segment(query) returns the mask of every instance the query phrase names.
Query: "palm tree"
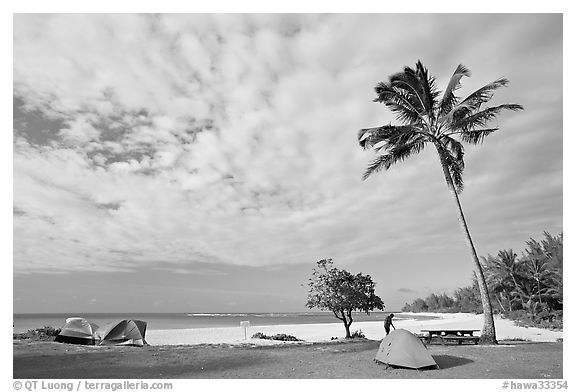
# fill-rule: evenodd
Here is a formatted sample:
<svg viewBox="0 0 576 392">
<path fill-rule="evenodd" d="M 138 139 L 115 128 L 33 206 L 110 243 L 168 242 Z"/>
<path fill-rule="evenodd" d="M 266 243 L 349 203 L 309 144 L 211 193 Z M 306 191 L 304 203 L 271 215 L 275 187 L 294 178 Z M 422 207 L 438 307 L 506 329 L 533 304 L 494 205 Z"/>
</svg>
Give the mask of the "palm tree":
<svg viewBox="0 0 576 392">
<path fill-rule="evenodd" d="M 525 279 L 522 271 L 524 262 L 517 259 L 517 255 L 512 249 L 499 251 L 497 258 L 490 255 L 486 258 L 482 258 L 484 262 L 482 264 L 489 288 L 491 288 L 493 293 L 498 293 L 502 296 L 507 297 L 510 312 L 520 301 L 521 308 L 523 308 L 525 301 L 531 296 L 524 291 L 522 284 Z"/>
<path fill-rule="evenodd" d="M 458 194 L 463 191 L 464 149 L 462 143 L 479 144 L 483 142 L 484 138 L 496 131 L 497 127 L 487 127 L 487 124 L 505 110 L 522 110 L 523 106 L 516 104 L 505 104 L 489 107 L 483 105 L 490 100 L 496 90 L 507 85 L 509 80 L 501 78 L 480 88 L 461 101 L 454 93 L 460 86 L 461 77 L 470 76 L 469 70 L 463 65 L 458 65 L 442 97 L 435 84 L 435 79 L 428 75 L 428 71 L 419 60 L 415 69 L 406 66 L 403 71 L 390 76 L 387 83 L 381 82 L 374 88 L 377 96 L 373 101 L 385 104 L 396 115 L 399 125 L 388 125 L 360 130 L 358 136 L 359 143 L 364 149 L 373 148 L 379 155 L 368 167 L 363 176 L 364 180 L 377 171 L 389 169 L 392 165 L 420 152 L 428 143 L 433 144 L 438 154 L 445 179 L 457 206 L 461 225 L 472 257 L 480 290 L 484 316 L 484 325 L 481 336 L 481 343 L 497 343 L 496 338 L 492 307 L 484 274 L 467 225 Z"/>
</svg>

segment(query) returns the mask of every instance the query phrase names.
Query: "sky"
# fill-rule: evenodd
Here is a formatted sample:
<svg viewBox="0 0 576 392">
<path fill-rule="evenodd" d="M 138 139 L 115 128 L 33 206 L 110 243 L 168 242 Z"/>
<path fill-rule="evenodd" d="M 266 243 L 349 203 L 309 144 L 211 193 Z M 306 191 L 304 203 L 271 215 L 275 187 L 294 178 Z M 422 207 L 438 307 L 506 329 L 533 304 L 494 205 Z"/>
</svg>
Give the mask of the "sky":
<svg viewBox="0 0 576 392">
<path fill-rule="evenodd" d="M 444 181 L 438 158 L 432 148 L 362 182 L 362 172 L 376 155 L 357 146 L 357 130 L 395 121 L 385 106 L 373 102 L 375 84 L 421 59 L 443 89 L 458 64 L 463 63 L 472 73 L 458 93 L 461 97 L 504 75 L 511 85 L 495 93 L 492 103 L 522 103 L 524 112 L 506 113 L 493 123 L 501 129 L 479 146 L 466 146 L 465 188 L 461 200 L 479 255 L 485 256 L 510 247 L 521 253 L 529 237 L 540 239 L 544 230 L 556 235 L 563 231 L 562 182 L 562 14 L 245 14 L 241 15 L 211 14 L 20 14 L 13 17 L 13 234 L 14 312 L 272 312 L 305 310 L 306 283 L 317 260 L 331 257 L 340 268 L 371 275 L 388 310 L 398 310 L 405 303 L 434 292 L 451 294 L 456 288 L 470 284 L 473 267 L 459 224 L 456 207 Z"/>
</svg>

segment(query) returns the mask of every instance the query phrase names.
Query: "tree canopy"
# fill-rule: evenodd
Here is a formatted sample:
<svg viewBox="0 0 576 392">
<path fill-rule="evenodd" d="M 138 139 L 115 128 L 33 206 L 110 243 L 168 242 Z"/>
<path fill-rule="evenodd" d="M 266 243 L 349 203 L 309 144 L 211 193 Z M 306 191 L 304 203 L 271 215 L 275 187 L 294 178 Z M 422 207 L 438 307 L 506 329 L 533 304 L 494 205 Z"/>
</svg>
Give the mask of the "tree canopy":
<svg viewBox="0 0 576 392">
<path fill-rule="evenodd" d="M 448 172 L 447 181 L 459 192 L 463 191 L 464 149 L 461 142 L 469 144 L 481 144 L 485 138 L 499 129 L 487 125 L 502 112 L 523 110 L 522 104 L 502 104 L 494 106 L 485 106 L 492 98 L 496 90 L 508 85 L 509 81 L 503 77 L 481 87 L 462 100 L 454 94 L 461 86 L 461 78 L 470 76 L 470 71 L 462 64 L 457 66 L 443 93 L 437 88 L 435 78 L 430 75 L 422 63 L 418 61 L 415 68 L 406 67 L 401 71 L 390 76 L 388 82 L 381 82 L 376 85 L 374 102 L 384 103 L 395 115 L 399 125 L 388 124 L 376 127 L 361 129 L 358 134 L 359 144 L 366 149 L 373 148 L 379 155 L 368 167 L 363 176 L 364 180 L 375 172 L 389 169 L 392 165 L 420 152 L 429 144 L 433 144 L 436 148 L 443 164 Z"/>
<path fill-rule="evenodd" d="M 314 270 L 308 284 L 309 288 L 309 292 L 306 306 L 311 309 L 316 308 L 323 310 L 329 310 L 340 320 L 344 323 L 347 338 L 351 337 L 350 330 L 350 325 L 353 323 L 352 312 L 361 311 L 368 313 L 374 309 L 383 310 L 384 306 L 383 302 L 380 297 L 375 294 L 375 284 L 370 275 L 363 275 L 361 272 L 355 275 L 345 270 L 334 267 L 332 259 L 324 259 L 317 262 L 317 266 Z"/>
</svg>

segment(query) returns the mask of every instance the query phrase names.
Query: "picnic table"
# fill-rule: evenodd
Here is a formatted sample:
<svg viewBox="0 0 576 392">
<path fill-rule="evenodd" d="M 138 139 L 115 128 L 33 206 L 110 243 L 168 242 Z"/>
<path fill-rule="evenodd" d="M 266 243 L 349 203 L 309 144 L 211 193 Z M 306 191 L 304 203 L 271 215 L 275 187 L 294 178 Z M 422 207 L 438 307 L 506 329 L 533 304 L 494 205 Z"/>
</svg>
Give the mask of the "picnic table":
<svg viewBox="0 0 576 392">
<path fill-rule="evenodd" d="M 477 329 L 427 329 L 420 331 L 428 334 L 424 336 L 429 345 L 434 337 L 438 337 L 443 345 L 448 341 L 457 341 L 459 345 L 460 343 L 470 341 L 477 345 L 480 338 L 478 336 L 474 336 L 474 332 L 481 331 Z"/>
</svg>

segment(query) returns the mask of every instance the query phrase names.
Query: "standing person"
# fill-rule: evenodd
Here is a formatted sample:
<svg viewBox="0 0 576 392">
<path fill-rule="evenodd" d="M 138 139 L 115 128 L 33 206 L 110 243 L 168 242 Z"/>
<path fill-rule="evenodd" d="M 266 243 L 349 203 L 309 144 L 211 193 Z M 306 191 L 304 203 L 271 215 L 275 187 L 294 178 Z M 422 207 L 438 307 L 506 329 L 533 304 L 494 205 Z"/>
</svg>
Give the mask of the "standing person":
<svg viewBox="0 0 576 392">
<path fill-rule="evenodd" d="M 386 330 L 386 335 L 388 335 L 390 331 L 390 327 L 393 327 L 395 331 L 395 329 L 396 329 L 392 322 L 394 315 L 395 314 L 391 313 L 385 319 L 384 324 L 385 332 Z"/>
</svg>

